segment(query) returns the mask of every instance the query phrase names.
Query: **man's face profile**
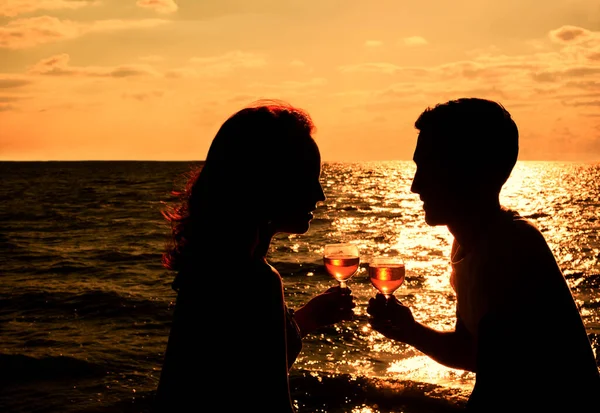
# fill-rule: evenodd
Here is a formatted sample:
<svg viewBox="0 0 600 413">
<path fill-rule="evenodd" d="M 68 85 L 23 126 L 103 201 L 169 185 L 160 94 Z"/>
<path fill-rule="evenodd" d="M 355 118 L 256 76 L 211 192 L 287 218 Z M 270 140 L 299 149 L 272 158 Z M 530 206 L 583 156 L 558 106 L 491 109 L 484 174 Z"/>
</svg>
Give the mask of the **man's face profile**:
<svg viewBox="0 0 600 413">
<path fill-rule="evenodd" d="M 427 224 L 432 226 L 441 225 L 446 225 L 451 221 L 459 207 L 460 195 L 464 190 L 465 183 L 461 180 L 459 170 L 456 165 L 456 161 L 452 157 L 452 152 L 447 150 L 447 145 L 443 144 L 446 139 L 435 131 L 426 130 L 419 133 L 416 147 L 413 157 L 416 167 L 415 173 L 411 187 L 412 192 L 418 194 L 423 204 L 423 209 L 425 213 L 425 220 Z"/>
</svg>

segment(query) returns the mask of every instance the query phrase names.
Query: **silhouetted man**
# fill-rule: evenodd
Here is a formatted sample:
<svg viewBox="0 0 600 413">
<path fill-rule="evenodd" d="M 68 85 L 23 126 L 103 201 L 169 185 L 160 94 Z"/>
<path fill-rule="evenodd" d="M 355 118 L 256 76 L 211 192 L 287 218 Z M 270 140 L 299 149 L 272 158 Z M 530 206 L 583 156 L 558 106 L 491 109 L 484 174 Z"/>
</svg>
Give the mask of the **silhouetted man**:
<svg viewBox="0 0 600 413">
<path fill-rule="evenodd" d="M 498 103 L 478 98 L 465 98 L 447 102 L 425 110 L 414 125 L 420 131 L 413 159 L 417 167 L 411 189 L 422 200 L 426 223 L 431 226 L 445 225 L 454 237 L 451 253 L 451 284 L 456 294 L 456 322 L 454 331 L 437 331 L 417 322 L 408 308 L 395 299 L 388 306 L 380 293 L 369 301 L 372 328 L 389 338 L 409 344 L 443 365 L 476 373 L 476 382 L 467 404 L 469 412 L 504 412 L 587 411 L 600 402 L 600 378 L 593 352 L 585 327 L 568 285 L 544 237 L 534 224 L 500 204 L 499 197 L 501 189 L 509 177 L 518 157 L 518 129 L 510 114 Z"/>
</svg>

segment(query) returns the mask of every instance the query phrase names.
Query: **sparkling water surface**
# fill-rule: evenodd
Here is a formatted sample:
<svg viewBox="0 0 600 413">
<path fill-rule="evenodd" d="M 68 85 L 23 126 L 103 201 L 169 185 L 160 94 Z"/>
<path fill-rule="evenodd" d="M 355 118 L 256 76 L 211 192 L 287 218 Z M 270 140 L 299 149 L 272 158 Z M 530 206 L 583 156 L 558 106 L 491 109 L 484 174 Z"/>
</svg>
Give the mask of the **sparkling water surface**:
<svg viewBox="0 0 600 413">
<path fill-rule="evenodd" d="M 170 191 L 181 184 L 191 162 L 0 162 L 3 180 L 0 184 L 0 274 L 2 281 L 0 288 L 0 410 L 5 413 L 62 412 L 146 412 L 158 379 L 176 295 L 169 287 L 174 275 L 159 265 L 169 228 L 159 212 L 171 198 Z M 416 318 L 437 329 L 453 329 L 455 298 L 449 283 L 449 255 L 452 237 L 444 227 L 428 227 L 424 222 L 420 199 L 409 191 L 415 166 L 411 161 L 323 164 L 322 182 L 328 200 L 317 210 L 308 234 L 275 237 L 268 259 L 282 272 L 289 306 L 297 307 L 313 295 L 337 283 L 325 274 L 322 262 L 323 245 L 333 242 L 355 242 L 361 249 L 361 268 L 348 284 L 357 300 L 356 319 L 309 335 L 291 374 L 291 383 L 300 412 L 411 412 L 456 411 L 465 401 L 473 385 L 474 374 L 443 367 L 408 345 L 392 342 L 369 328 L 365 306 L 375 291 L 367 277 L 366 264 L 371 256 L 383 253 L 403 255 L 407 266 L 406 281 L 394 295 L 412 307 Z M 533 220 L 543 232 L 576 298 L 597 355 L 600 347 L 600 164 L 520 161 L 503 191 L 501 202 Z M 232 373 L 232 384 L 260 378 L 260 372 L 245 371 L 242 359 L 239 370 Z M 212 340 L 210 332 L 204 332 L 199 340 Z M 214 292 L 206 292 L 206 300 L 214 300 Z M 208 402 L 199 396 L 199 406 Z"/>
</svg>

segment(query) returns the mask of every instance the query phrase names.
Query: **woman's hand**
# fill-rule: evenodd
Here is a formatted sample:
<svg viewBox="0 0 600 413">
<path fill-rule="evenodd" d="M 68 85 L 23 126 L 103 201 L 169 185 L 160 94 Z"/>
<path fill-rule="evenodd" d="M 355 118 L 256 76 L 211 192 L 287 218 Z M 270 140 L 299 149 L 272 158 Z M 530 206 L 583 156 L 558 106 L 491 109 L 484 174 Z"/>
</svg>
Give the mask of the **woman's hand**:
<svg viewBox="0 0 600 413">
<path fill-rule="evenodd" d="M 303 306 L 295 311 L 295 319 L 303 336 L 321 327 L 332 325 L 345 320 L 352 320 L 354 316 L 353 308 L 355 308 L 354 297 L 349 288 L 342 288 L 335 286 L 312 298 Z"/>
</svg>

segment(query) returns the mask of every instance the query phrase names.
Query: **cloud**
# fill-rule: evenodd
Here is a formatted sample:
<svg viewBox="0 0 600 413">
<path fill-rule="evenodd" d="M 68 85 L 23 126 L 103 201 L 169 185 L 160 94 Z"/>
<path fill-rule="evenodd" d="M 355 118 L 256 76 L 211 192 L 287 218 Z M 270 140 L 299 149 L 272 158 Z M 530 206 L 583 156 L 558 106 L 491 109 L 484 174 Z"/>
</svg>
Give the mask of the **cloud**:
<svg viewBox="0 0 600 413">
<path fill-rule="evenodd" d="M 165 77 L 174 79 L 198 77 L 198 71 L 195 70 L 191 68 L 184 67 L 182 68 L 177 68 L 169 70 L 165 73 Z"/>
<path fill-rule="evenodd" d="M 421 88 L 439 96 L 445 95 L 450 81 L 457 92 L 479 93 L 488 96 L 497 96 L 507 100 L 549 101 L 560 102 L 566 90 L 575 88 L 586 91 L 597 90 L 600 78 L 600 33 L 583 29 L 564 26 L 549 33 L 552 38 L 561 39 L 561 47 L 557 49 L 539 50 L 532 53 L 517 55 L 502 54 L 495 48 L 471 52 L 469 60 L 457 61 L 431 67 L 408 67 L 389 62 L 368 62 L 337 67 L 340 72 L 346 74 L 377 74 L 390 76 L 398 82 L 418 82 Z"/>
<path fill-rule="evenodd" d="M 317 93 L 323 94 L 323 89 L 328 83 L 327 79 L 318 77 L 315 77 L 304 80 L 293 80 L 274 82 L 271 83 L 259 82 L 248 84 L 248 88 L 252 96 L 260 97 L 271 96 L 278 96 L 283 99 L 289 99 L 293 96 L 306 96 L 311 95 L 316 96 Z"/>
<path fill-rule="evenodd" d="M 139 59 L 144 61 L 151 62 L 156 62 L 163 61 L 166 59 L 162 56 L 158 55 L 149 55 L 145 56 L 141 56 Z"/>
<path fill-rule="evenodd" d="M 178 6 L 174 0 L 137 0 L 136 5 L 143 8 L 147 8 L 152 9 L 159 13 L 172 13 L 178 11 Z"/>
<path fill-rule="evenodd" d="M 278 90 L 293 90 L 300 91 L 311 88 L 316 88 L 324 86 L 328 83 L 327 79 L 323 78 L 313 78 L 306 81 L 285 81 L 274 84 L 255 83 L 248 86 L 254 88 Z"/>
<path fill-rule="evenodd" d="M 510 55 L 504 54 L 497 48 L 492 48 L 470 52 L 468 59 L 432 66 L 413 67 L 400 65 L 394 61 L 366 62 L 338 67 L 339 72 L 347 76 L 378 76 L 391 80 L 392 85 L 387 88 L 363 92 L 341 104 L 349 110 L 364 112 L 394 110 L 411 105 L 448 100 L 461 96 L 476 96 L 500 100 L 509 107 L 526 112 L 532 107 L 557 108 L 575 119 L 582 114 L 584 109 L 595 110 L 600 106 L 600 65 L 600 32 L 583 29 L 579 30 L 563 28 L 552 31 L 545 40 L 548 47 L 521 54 Z M 586 134 L 582 125 L 581 135 Z M 413 91 L 408 85 L 416 86 Z"/>
<path fill-rule="evenodd" d="M 170 21 L 159 19 L 127 20 L 104 20 L 87 23 L 80 23 L 68 20 L 61 20 L 57 18 L 49 16 L 40 16 L 29 18 L 19 19 L 11 21 L 0 29 L 0 48 L 17 49 L 22 49 L 36 46 L 42 44 L 76 38 L 84 35 L 88 33 L 101 32 L 110 32 L 129 29 L 151 28 L 168 23 Z"/>
<path fill-rule="evenodd" d="M 23 96 L 7 95 L 3 95 L 5 96 L 0 95 L 0 112 L 14 111 L 18 111 L 18 107 L 13 104 L 19 102 L 28 98 L 28 97 Z"/>
<path fill-rule="evenodd" d="M 60 76 L 78 76 L 105 77 L 122 78 L 140 76 L 158 76 L 159 74 L 150 67 L 145 65 L 124 65 L 113 67 L 95 67 L 93 66 L 79 67 L 69 65 L 70 57 L 68 54 L 60 54 L 40 61 L 28 69 L 28 74 Z"/>
<path fill-rule="evenodd" d="M 549 83 L 557 82 L 571 78 L 580 78 L 600 75 L 600 66 L 585 66 L 575 65 L 559 70 L 547 70 L 531 74 L 534 81 L 541 82 L 551 82 Z"/>
<path fill-rule="evenodd" d="M 22 14 L 33 12 L 39 10 L 53 10 L 68 9 L 73 10 L 92 5 L 99 5 L 101 1 L 70 0 L 72 1 L 60 0 L 7 0 L 0 8 L 0 16 L 13 17 Z"/>
<path fill-rule="evenodd" d="M 15 102 L 24 99 L 24 97 L 20 96 L 0 96 L 0 103 L 6 103 Z"/>
<path fill-rule="evenodd" d="M 600 81 L 570 81 L 566 82 L 565 86 L 569 87 L 582 89 L 589 90 L 600 90 Z"/>
<path fill-rule="evenodd" d="M 289 62 L 289 66 L 296 69 L 304 69 L 302 70 L 308 73 L 313 73 L 314 69 L 311 67 L 305 62 L 301 60 L 295 59 Z"/>
<path fill-rule="evenodd" d="M 371 72 L 378 73 L 393 74 L 402 71 L 402 67 L 396 65 L 391 63 L 379 62 L 373 62 L 369 63 L 365 63 L 352 65 L 344 65 L 339 67 L 339 70 L 343 73 L 367 73 Z"/>
<path fill-rule="evenodd" d="M 420 36 L 410 36 L 412 37 L 407 37 L 403 39 L 403 43 L 407 46 L 421 46 L 426 45 L 428 44 L 427 40 Z"/>
<path fill-rule="evenodd" d="M 84 27 L 84 33 L 93 32 L 110 32 L 123 30 L 152 28 L 171 23 L 171 20 L 157 19 L 149 19 L 129 20 L 114 19 L 110 20 L 104 20 L 96 21 Z"/>
<path fill-rule="evenodd" d="M 499 80 L 518 73 L 526 73 L 539 70 L 546 65 L 536 62 L 534 58 L 530 58 L 530 61 L 524 60 L 517 56 L 505 56 L 489 57 L 485 56 L 466 61 L 459 61 L 440 65 L 431 69 L 428 73 L 435 77 L 446 80 L 464 78 L 462 79 L 474 80 L 481 79 L 486 81 Z"/>
<path fill-rule="evenodd" d="M 471 57 L 494 56 L 501 55 L 502 53 L 500 48 L 494 45 L 490 45 L 485 47 L 468 50 L 465 51 L 465 55 Z"/>
<path fill-rule="evenodd" d="M 263 56 L 253 53 L 238 51 L 233 51 L 222 55 L 209 57 L 195 57 L 190 59 L 197 71 L 201 74 L 216 76 L 224 75 L 241 68 L 259 68 L 264 66 L 267 64 L 266 60 Z"/>
<path fill-rule="evenodd" d="M 384 44 L 383 43 L 382 41 L 374 40 L 367 40 L 364 45 L 369 48 L 375 48 L 380 47 Z"/>
<path fill-rule="evenodd" d="M 597 52 L 593 52 L 586 54 L 587 59 L 591 61 L 596 62 L 596 61 L 600 62 L 600 51 L 595 51 Z"/>
<path fill-rule="evenodd" d="M 403 67 L 391 63 L 381 62 L 368 62 L 370 63 L 365 63 L 350 65 L 344 65 L 339 67 L 338 70 L 343 73 L 380 73 L 389 75 L 402 73 L 418 75 L 422 75 L 427 73 L 428 69 L 423 68 Z"/>
<path fill-rule="evenodd" d="M 218 56 L 200 57 L 194 57 L 189 59 L 191 66 L 176 68 L 166 71 L 165 76 L 169 78 L 185 78 L 205 76 L 212 77 L 224 76 L 240 69 L 253 69 L 266 66 L 267 62 L 265 58 L 261 55 L 253 53 L 240 51 L 229 52 Z"/>
<path fill-rule="evenodd" d="M 254 102 L 260 99 L 260 96 L 257 95 L 241 94 L 240 95 L 236 95 L 228 99 L 227 100 L 228 103 L 240 104 L 247 104 L 250 102 Z"/>
<path fill-rule="evenodd" d="M 159 98 L 163 96 L 164 95 L 164 91 L 158 90 L 154 90 L 156 91 L 144 92 L 134 92 L 136 93 L 127 92 L 122 95 L 123 98 L 128 98 L 140 101 L 144 101 L 153 98 Z"/>
<path fill-rule="evenodd" d="M 17 78 L 9 78 L 5 77 L 5 78 L 0 77 L 0 89 L 16 88 L 28 85 L 29 84 L 34 83 L 30 80 Z"/>
<path fill-rule="evenodd" d="M 292 60 L 289 64 L 290 66 L 295 67 L 305 67 L 306 65 L 306 63 L 300 60 Z"/>
<path fill-rule="evenodd" d="M 591 107 L 600 107 L 600 100 L 594 100 L 590 101 L 580 101 L 568 102 L 564 102 L 564 104 L 568 106 L 581 107 L 586 107 L 584 106 Z"/>
<path fill-rule="evenodd" d="M 565 44 L 575 44 L 585 42 L 592 39 L 596 37 L 594 33 L 586 29 L 580 27 L 574 26 L 566 25 L 557 29 L 550 31 L 548 35 L 551 40 L 558 43 Z"/>
</svg>

